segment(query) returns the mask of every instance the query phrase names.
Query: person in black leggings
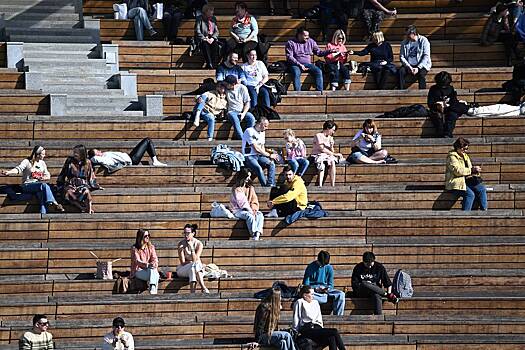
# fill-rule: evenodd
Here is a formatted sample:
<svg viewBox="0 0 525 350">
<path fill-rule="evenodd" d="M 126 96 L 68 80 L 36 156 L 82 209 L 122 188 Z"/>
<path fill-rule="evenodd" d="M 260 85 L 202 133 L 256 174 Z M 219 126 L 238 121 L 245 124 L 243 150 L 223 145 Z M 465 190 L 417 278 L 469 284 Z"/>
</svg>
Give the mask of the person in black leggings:
<svg viewBox="0 0 525 350">
<path fill-rule="evenodd" d="M 304 285 L 299 292 L 299 298 L 294 304 L 293 311 L 293 323 L 292 327 L 299 332 L 300 336 L 304 337 L 313 341 L 318 346 L 323 348 L 328 346 L 330 350 L 345 350 L 345 345 L 337 329 L 333 328 L 324 328 L 320 307 L 318 301 L 314 299 L 314 291 L 312 287 Z"/>
<path fill-rule="evenodd" d="M 103 152 L 97 149 L 89 149 L 88 155 L 93 165 L 99 165 L 105 167 L 110 174 L 126 166 L 131 165 L 139 165 L 146 152 L 151 157 L 153 166 L 167 166 L 167 164 L 163 163 L 158 160 L 154 144 L 150 138 L 144 138 L 136 145 L 132 151 L 128 153 L 111 151 Z"/>
</svg>

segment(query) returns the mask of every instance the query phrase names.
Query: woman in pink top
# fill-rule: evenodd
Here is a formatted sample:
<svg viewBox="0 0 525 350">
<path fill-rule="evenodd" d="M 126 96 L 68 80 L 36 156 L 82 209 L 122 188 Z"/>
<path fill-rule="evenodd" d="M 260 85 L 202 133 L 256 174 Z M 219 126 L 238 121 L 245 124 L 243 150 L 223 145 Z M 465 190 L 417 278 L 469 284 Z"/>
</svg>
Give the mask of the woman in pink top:
<svg viewBox="0 0 525 350">
<path fill-rule="evenodd" d="M 203 250 L 203 243 L 195 238 L 198 226 L 195 224 L 186 224 L 184 228 L 184 236 L 185 238 L 178 243 L 178 254 L 180 262 L 176 269 L 177 277 L 185 277 L 189 278 L 190 286 L 190 292 L 195 293 L 196 284 L 198 282 L 203 293 L 209 294 L 209 290 L 205 287 L 203 278 L 204 272 L 204 266 L 202 263 L 200 258 Z"/>
<path fill-rule="evenodd" d="M 345 44 L 346 40 L 346 36 L 343 30 L 339 29 L 334 32 L 331 42 L 327 44 L 326 50 L 336 51 L 328 55 L 325 58 L 329 72 L 329 78 L 332 90 L 334 91 L 338 89 L 340 76 L 344 79 L 345 90 L 350 90 L 351 81 L 349 68 L 346 66 L 348 53 Z"/>
<path fill-rule="evenodd" d="M 284 138 L 286 142 L 286 154 L 288 163 L 292 169 L 294 173 L 302 177 L 308 168 L 309 166 L 309 161 L 306 155 L 306 147 L 304 143 L 301 139 L 296 137 L 295 132 L 291 129 L 286 129 L 283 133 Z"/>
<path fill-rule="evenodd" d="M 245 220 L 248 230 L 253 240 L 258 240 L 263 233 L 264 216 L 259 209 L 259 203 L 257 195 L 251 181 L 251 172 L 244 170 L 242 170 L 236 174 L 235 185 L 233 186 L 230 201 L 230 206 L 236 218 L 243 220 Z"/>
<path fill-rule="evenodd" d="M 136 236 L 136 242 L 131 248 L 131 269 L 130 278 L 134 277 L 144 281 L 148 282 L 150 294 L 157 294 L 159 278 L 158 267 L 158 259 L 154 245 L 150 241 L 150 234 L 148 230 L 142 229 L 138 229 Z"/>
<path fill-rule="evenodd" d="M 336 153 L 334 149 L 334 141 L 333 136 L 338 127 L 334 121 L 329 120 L 324 122 L 323 127 L 323 131 L 314 136 L 312 152 L 312 157 L 314 158 L 316 166 L 319 172 L 319 187 L 322 187 L 325 173 L 326 166 L 328 166 L 332 186 L 335 186 L 336 170 L 336 164 L 345 157 L 340 153 Z"/>
</svg>

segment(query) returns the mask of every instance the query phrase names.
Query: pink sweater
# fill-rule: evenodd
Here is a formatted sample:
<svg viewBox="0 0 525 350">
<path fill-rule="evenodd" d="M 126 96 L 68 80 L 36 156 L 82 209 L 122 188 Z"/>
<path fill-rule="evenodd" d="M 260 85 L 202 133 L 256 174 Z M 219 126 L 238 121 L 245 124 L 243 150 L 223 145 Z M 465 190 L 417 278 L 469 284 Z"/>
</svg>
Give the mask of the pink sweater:
<svg viewBox="0 0 525 350">
<path fill-rule="evenodd" d="M 328 43 L 326 48 L 328 49 L 326 50 L 336 49 L 340 54 L 334 53 L 336 54 L 330 54 L 326 56 L 325 60 L 330 63 L 340 62 L 341 63 L 346 63 L 347 61 L 347 56 L 344 54 L 348 51 L 345 45 L 341 44 L 336 45 L 331 43 Z"/>
<path fill-rule="evenodd" d="M 138 249 L 134 246 L 131 247 L 131 271 L 130 276 L 133 277 L 138 270 L 146 269 L 148 263 L 153 265 L 154 269 L 158 267 L 158 259 L 154 245 L 150 244 L 152 245 L 147 246 L 143 249 Z"/>
<path fill-rule="evenodd" d="M 306 147 L 304 143 L 301 139 L 297 138 L 295 143 L 286 142 L 286 148 L 287 158 L 288 160 L 292 160 L 296 158 L 305 158 L 306 156 Z"/>
</svg>

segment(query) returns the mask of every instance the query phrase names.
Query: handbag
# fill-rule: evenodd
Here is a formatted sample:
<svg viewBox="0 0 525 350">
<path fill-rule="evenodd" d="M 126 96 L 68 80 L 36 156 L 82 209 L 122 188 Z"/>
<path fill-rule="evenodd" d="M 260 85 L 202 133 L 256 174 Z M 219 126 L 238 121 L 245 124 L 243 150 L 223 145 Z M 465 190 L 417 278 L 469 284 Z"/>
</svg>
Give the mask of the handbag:
<svg viewBox="0 0 525 350">
<path fill-rule="evenodd" d="M 466 184 L 469 187 L 474 187 L 484 182 L 483 181 L 481 177 L 482 176 L 470 176 L 465 178 Z"/>
<path fill-rule="evenodd" d="M 113 4 L 114 18 L 114 19 L 119 20 L 124 20 L 128 19 L 128 15 L 127 4 L 123 3 L 124 4 Z"/>
<path fill-rule="evenodd" d="M 113 279 L 112 266 L 112 264 L 122 259 L 120 258 L 114 260 L 104 261 L 100 260 L 96 254 L 90 250 L 90 254 L 96 258 L 97 259 L 96 264 L 96 276 L 95 274 L 96 279 L 110 280 Z"/>
<path fill-rule="evenodd" d="M 234 214 L 222 204 L 217 202 L 213 202 L 211 206 L 212 206 L 211 213 L 210 211 L 210 216 L 213 218 L 227 218 L 231 219 L 235 218 Z"/>
</svg>

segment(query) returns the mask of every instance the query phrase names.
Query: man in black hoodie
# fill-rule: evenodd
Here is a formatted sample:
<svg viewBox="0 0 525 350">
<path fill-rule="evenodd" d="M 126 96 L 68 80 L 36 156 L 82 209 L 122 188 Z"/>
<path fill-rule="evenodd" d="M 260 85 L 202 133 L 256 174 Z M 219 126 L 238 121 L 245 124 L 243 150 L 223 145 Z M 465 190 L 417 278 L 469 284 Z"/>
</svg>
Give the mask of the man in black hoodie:
<svg viewBox="0 0 525 350">
<path fill-rule="evenodd" d="M 382 315 L 382 303 L 384 298 L 396 305 L 399 300 L 392 292 L 392 284 L 384 266 L 380 263 L 375 261 L 375 255 L 371 252 L 365 252 L 363 255 L 363 261 L 359 263 L 354 267 L 352 275 L 352 288 L 355 297 L 366 298 L 370 298 L 375 304 L 375 308 L 374 315 Z"/>
</svg>

